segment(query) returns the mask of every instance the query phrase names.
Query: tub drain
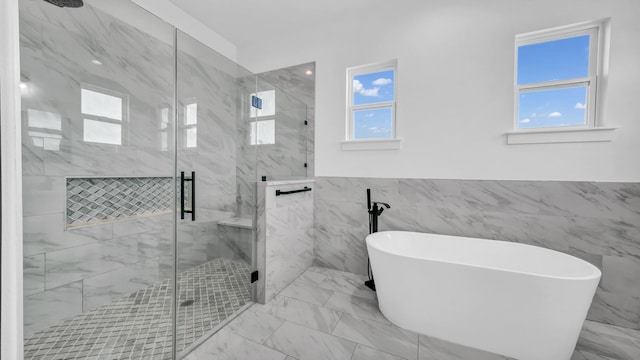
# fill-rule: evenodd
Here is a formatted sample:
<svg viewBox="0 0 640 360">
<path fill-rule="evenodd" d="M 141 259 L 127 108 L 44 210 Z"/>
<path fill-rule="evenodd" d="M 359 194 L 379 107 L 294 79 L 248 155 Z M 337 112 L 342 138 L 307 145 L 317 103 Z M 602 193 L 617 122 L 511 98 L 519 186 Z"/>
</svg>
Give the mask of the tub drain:
<svg viewBox="0 0 640 360">
<path fill-rule="evenodd" d="M 187 300 L 183 302 L 179 305 L 182 307 L 184 307 L 192 305 L 195 301 L 193 300 Z"/>
</svg>

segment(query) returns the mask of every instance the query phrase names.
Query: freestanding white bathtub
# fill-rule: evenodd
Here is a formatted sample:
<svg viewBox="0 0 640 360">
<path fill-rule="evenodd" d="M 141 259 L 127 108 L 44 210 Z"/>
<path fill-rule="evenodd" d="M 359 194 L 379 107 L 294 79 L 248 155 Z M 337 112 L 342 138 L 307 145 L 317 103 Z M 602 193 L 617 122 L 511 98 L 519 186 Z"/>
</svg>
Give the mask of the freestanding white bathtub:
<svg viewBox="0 0 640 360">
<path fill-rule="evenodd" d="M 380 310 L 394 324 L 413 331 L 463 345 L 523 360 L 569 360 L 573 352 L 601 275 L 599 269 L 587 262 L 563 253 L 543 248 L 510 242 L 421 233 L 392 231 L 377 233 L 367 236 L 366 241 L 377 290 Z"/>
</svg>

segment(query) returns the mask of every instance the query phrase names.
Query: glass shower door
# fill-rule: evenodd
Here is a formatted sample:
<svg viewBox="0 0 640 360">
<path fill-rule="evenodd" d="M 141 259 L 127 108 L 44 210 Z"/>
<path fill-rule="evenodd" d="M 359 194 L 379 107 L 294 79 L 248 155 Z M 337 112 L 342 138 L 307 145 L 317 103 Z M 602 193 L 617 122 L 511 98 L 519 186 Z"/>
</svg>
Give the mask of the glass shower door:
<svg viewBox="0 0 640 360">
<path fill-rule="evenodd" d="M 173 352 L 173 288 L 174 151 L 173 146 L 174 28 L 129 1 L 90 2 L 79 8 L 60 8 L 41 0 L 20 0 L 20 10 L 24 231 L 24 359 L 144 358 L 151 359 L 171 359 Z"/>
<path fill-rule="evenodd" d="M 270 181 L 275 180 L 288 180 L 306 178 L 307 174 L 307 119 L 306 114 L 307 108 L 305 104 L 288 93 L 276 87 L 258 76 L 257 81 L 257 93 L 261 100 L 261 110 L 252 110 L 251 137 L 251 142 L 256 145 L 257 153 L 257 172 L 260 178 L 265 177 Z"/>
<path fill-rule="evenodd" d="M 248 143 L 249 114 L 245 99 L 255 90 L 255 76 L 206 46 L 178 31 L 177 40 L 177 141 L 176 173 L 178 190 L 177 235 L 176 251 L 177 259 L 177 286 L 176 351 L 178 355 L 187 353 L 224 324 L 225 320 L 249 304 L 252 299 L 251 275 L 254 255 L 254 242 L 253 219 L 255 210 L 255 152 Z"/>
</svg>

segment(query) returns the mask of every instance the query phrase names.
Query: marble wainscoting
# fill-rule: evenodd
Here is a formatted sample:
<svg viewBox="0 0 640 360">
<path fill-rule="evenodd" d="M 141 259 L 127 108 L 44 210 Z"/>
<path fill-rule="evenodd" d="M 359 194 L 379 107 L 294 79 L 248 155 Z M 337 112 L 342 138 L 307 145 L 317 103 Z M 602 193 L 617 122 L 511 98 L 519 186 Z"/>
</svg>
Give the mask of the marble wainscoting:
<svg viewBox="0 0 640 360">
<path fill-rule="evenodd" d="M 313 194 L 314 180 L 290 180 L 288 181 L 276 181 L 259 183 L 259 194 L 262 198 L 258 205 L 257 249 L 258 268 L 264 279 L 260 281 L 257 293 L 257 302 L 264 303 L 287 286 L 313 264 L 313 235 L 314 231 L 313 220 L 314 198 Z M 312 191 L 301 192 L 276 196 L 276 190 L 284 192 L 298 190 L 308 186 Z"/>
<path fill-rule="evenodd" d="M 367 273 L 367 253 L 364 239 L 368 233 L 368 218 L 366 206 L 366 189 L 371 187 L 373 200 L 387 202 L 392 209 L 386 209 L 379 220 L 379 230 L 403 230 L 509 241 L 545 247 L 567 253 L 592 263 L 602 270 L 602 277 L 587 319 L 633 329 L 640 329 L 640 209 L 640 183 L 628 183 L 450 180 L 317 177 L 315 184 L 314 214 L 315 224 L 314 261 L 316 265 L 361 274 Z"/>
</svg>

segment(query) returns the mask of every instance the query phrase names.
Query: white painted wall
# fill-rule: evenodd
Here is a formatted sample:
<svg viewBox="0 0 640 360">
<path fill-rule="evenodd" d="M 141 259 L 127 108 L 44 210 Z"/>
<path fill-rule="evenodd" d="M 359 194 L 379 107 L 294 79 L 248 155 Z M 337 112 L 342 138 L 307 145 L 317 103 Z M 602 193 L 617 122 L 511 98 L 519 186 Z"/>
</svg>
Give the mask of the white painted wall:
<svg viewBox="0 0 640 360">
<path fill-rule="evenodd" d="M 130 0 L 135 3 L 199 41 L 232 60 L 236 62 L 237 56 L 237 49 L 235 45 L 194 18 L 168 0 Z M 121 15 L 126 17 L 126 14 Z"/>
<path fill-rule="evenodd" d="M 243 46 L 237 50 L 240 63 L 255 73 L 316 60 L 316 176 L 329 176 L 476 179 L 624 181 L 640 181 L 640 117 L 638 113 L 640 71 L 640 0 L 518 0 L 404 0 L 391 9 L 312 29 L 296 29 L 284 37 Z M 612 16 L 611 62 L 604 124 L 617 127 L 614 142 L 528 145 L 506 145 L 505 134 L 513 125 L 514 39 L 515 34 Z M 342 151 L 339 142 L 345 139 L 345 69 L 351 66 L 393 59 L 398 58 L 397 91 L 398 134 L 403 140 L 401 150 L 369 151 Z"/>
</svg>

